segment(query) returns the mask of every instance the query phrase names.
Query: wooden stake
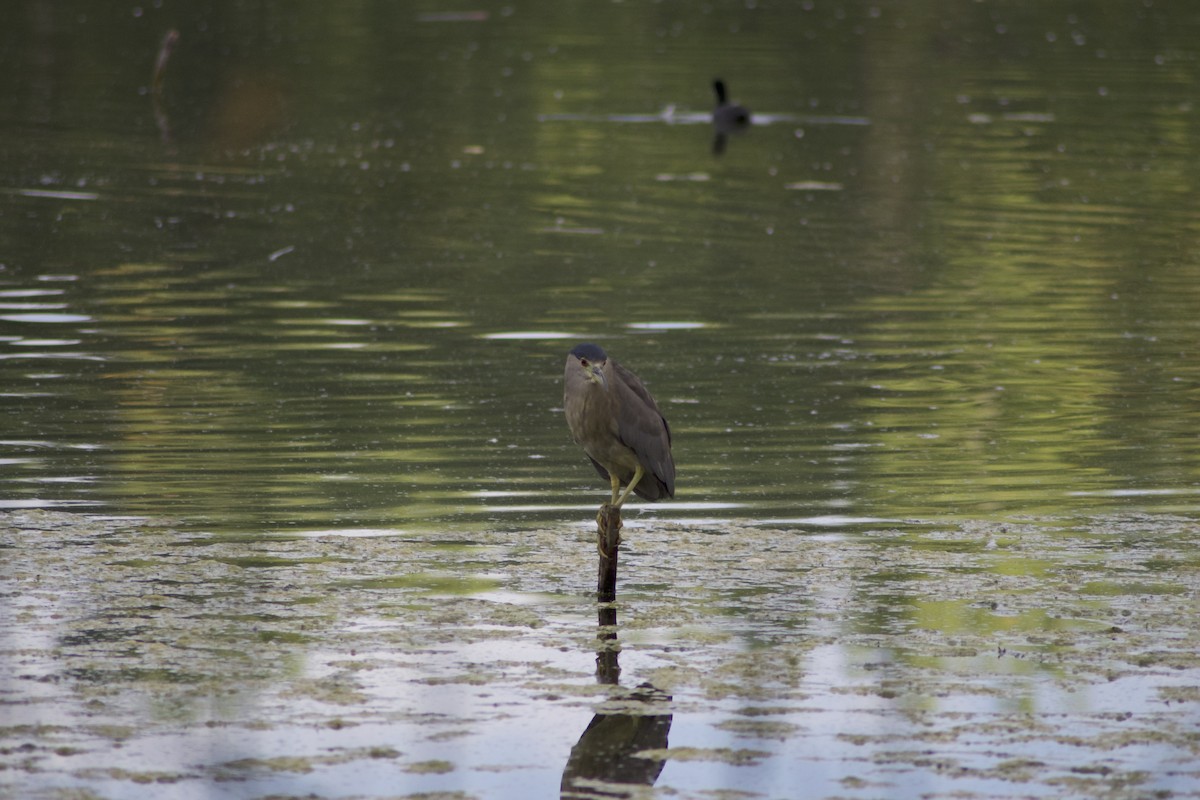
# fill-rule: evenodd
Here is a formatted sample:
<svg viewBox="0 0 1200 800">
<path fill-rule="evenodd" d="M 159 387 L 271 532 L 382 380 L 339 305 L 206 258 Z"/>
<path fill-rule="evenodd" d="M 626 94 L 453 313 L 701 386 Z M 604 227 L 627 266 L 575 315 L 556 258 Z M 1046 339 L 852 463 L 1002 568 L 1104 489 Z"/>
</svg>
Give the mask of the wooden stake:
<svg viewBox="0 0 1200 800">
<path fill-rule="evenodd" d="M 599 559 L 597 591 L 598 611 L 597 678 L 601 684 L 616 685 L 619 681 L 620 672 L 619 659 L 619 644 L 617 640 L 617 612 L 615 604 L 616 596 L 618 553 L 622 523 L 619 509 L 606 503 L 601 508 L 597 518 L 597 528 Z"/>
<path fill-rule="evenodd" d="M 597 517 L 599 561 L 597 592 L 598 603 L 615 603 L 616 595 L 618 556 L 618 546 L 620 542 L 620 531 L 622 527 L 620 508 L 606 503 L 601 508 Z"/>
</svg>

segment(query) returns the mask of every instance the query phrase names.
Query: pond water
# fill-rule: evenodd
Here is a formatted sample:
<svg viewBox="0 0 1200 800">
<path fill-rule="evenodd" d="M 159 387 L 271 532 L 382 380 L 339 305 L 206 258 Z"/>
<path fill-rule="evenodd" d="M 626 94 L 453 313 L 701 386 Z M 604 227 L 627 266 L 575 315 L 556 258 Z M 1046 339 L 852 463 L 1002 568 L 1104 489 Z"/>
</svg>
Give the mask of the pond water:
<svg viewBox="0 0 1200 800">
<path fill-rule="evenodd" d="M 303 9 L 266 2 L 110 4 L 27 1 L 2 11 L 0 83 L 0 594 L 0 789 L 18 797 L 520 797 L 622 790 L 666 797 L 1199 796 L 1200 506 L 1200 213 L 1196 199 L 1200 14 L 1150 4 L 844 3 L 513 3 L 492 8 L 364 1 Z M 593 515 L 608 493 L 567 434 L 561 407 L 561 365 L 572 344 L 595 340 L 646 380 L 671 423 L 679 481 L 673 501 L 629 507 L 616 627 L 595 627 Z M 753 123 L 714 146 L 712 79 L 722 77 Z M 618 647 L 620 675 L 596 673 Z"/>
</svg>

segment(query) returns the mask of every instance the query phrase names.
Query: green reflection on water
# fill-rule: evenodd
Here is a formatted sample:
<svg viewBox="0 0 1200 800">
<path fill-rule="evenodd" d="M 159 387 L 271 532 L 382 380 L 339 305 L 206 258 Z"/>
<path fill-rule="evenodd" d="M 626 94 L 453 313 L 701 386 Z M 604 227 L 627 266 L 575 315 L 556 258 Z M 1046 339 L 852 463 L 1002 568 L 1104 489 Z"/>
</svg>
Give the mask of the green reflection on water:
<svg viewBox="0 0 1200 800">
<path fill-rule="evenodd" d="M 864 7 L 671 10 L 634 7 L 514 10 L 476 20 L 412 22 L 412 9 L 371 3 L 291 14 L 218 2 L 186 21 L 166 7 L 84 28 L 70 2 L 46 17 L 50 39 L 27 18 L 3 47 L 17 55 L 1 169 L 10 188 L 0 306 L 22 305 L 0 323 L 0 370 L 15 424 L 0 455 L 21 467 L 0 478 L 10 502 L 177 516 L 218 532 L 383 526 L 480 528 L 548 523 L 604 494 L 569 443 L 557 408 L 562 354 L 574 339 L 599 339 L 644 377 L 669 411 L 680 467 L 680 502 L 734 502 L 704 515 L 772 520 L 835 517 L 996 519 L 1117 507 L 1194 513 L 1197 495 L 1197 295 L 1191 118 L 1190 20 L 1158 25 L 1160 11 L 1072 13 L 1080 36 L 1056 35 L 1063 9 L 945 9 L 907 14 L 905 25 Z M 718 66 L 760 122 L 712 158 L 709 84 Z M 141 88 L 165 27 L 181 30 L 161 97 L 172 126 L 165 144 Z M 57 61 L 55 103 L 46 104 L 40 48 L 97 59 Z M 702 513 L 666 504 L 653 513 L 686 520 Z"/>
</svg>

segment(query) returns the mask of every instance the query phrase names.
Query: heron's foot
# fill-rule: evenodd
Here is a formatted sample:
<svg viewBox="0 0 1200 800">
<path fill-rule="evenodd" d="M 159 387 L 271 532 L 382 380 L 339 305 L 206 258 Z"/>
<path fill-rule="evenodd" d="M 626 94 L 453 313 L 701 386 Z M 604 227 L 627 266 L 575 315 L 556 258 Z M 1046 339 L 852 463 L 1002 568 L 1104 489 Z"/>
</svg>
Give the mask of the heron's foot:
<svg viewBox="0 0 1200 800">
<path fill-rule="evenodd" d="M 597 512 L 596 521 L 599 528 L 604 529 L 611 526 L 614 520 L 617 528 L 622 528 L 623 524 L 620 518 L 620 506 L 612 503 L 604 503 Z"/>
<path fill-rule="evenodd" d="M 612 550 L 606 550 L 604 546 L 603 535 L 599 535 L 597 543 L 598 554 L 603 558 L 611 560 L 616 550 L 624 540 L 619 533 L 613 546 Z"/>
<path fill-rule="evenodd" d="M 611 560 L 615 551 L 623 541 L 619 536 L 612 550 L 606 550 L 602 541 L 598 540 L 597 545 L 598 554 L 603 558 L 607 560 Z"/>
<path fill-rule="evenodd" d="M 605 503 L 599 510 L 596 519 L 597 523 L 598 551 L 600 556 L 607 559 L 611 559 L 622 540 L 619 532 L 623 526 L 620 516 L 620 507 Z M 611 539 L 615 542 L 609 550 L 605 548 L 606 541 Z"/>
</svg>

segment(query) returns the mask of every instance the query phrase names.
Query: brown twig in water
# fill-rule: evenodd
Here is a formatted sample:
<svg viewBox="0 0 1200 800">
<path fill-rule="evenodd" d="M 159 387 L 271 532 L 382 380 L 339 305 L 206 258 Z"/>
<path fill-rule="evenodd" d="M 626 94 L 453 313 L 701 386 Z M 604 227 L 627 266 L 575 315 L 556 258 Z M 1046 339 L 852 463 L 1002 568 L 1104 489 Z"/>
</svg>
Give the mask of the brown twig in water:
<svg viewBox="0 0 1200 800">
<path fill-rule="evenodd" d="M 179 31 L 171 29 L 165 35 L 159 49 L 152 74 L 151 85 L 151 94 L 154 116 L 163 144 L 169 144 L 171 140 L 171 134 L 170 121 L 162 102 L 162 92 L 165 70 L 171 55 L 180 37 Z"/>
<path fill-rule="evenodd" d="M 151 90 L 156 96 L 161 94 L 166 66 L 174 49 L 180 38 L 180 33 L 174 29 L 170 29 L 165 35 L 160 46 L 152 74 Z"/>
</svg>

